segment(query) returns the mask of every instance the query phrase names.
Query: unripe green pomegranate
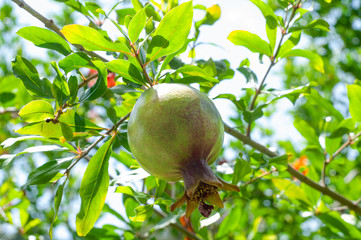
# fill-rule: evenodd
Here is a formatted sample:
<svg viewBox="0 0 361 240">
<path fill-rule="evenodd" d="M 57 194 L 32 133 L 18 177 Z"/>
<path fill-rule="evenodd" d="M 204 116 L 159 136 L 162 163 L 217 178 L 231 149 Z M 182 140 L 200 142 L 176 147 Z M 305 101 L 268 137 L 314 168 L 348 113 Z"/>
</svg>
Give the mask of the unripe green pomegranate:
<svg viewBox="0 0 361 240">
<path fill-rule="evenodd" d="M 184 180 L 186 194 L 170 208 L 173 210 L 187 201 L 186 216 L 190 215 L 198 205 L 201 213 L 206 216 L 210 214 L 213 206 L 207 205 L 204 200 L 219 207 L 224 207 L 216 188 L 224 188 L 228 190 L 239 190 L 237 186 L 226 183 L 215 176 L 209 165 L 216 160 L 222 148 L 224 132 L 222 119 L 214 104 L 207 95 L 191 87 L 181 84 L 160 84 L 147 89 L 137 101 L 130 116 L 128 124 L 128 142 L 133 154 L 141 166 L 152 175 L 162 180 L 173 181 Z"/>
</svg>

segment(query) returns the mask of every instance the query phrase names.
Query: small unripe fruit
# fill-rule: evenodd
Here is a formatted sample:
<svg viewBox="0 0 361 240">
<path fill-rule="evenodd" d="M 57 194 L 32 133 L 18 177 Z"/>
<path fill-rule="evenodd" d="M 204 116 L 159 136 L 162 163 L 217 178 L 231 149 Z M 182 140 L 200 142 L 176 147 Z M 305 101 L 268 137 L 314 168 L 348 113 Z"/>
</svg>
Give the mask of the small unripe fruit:
<svg viewBox="0 0 361 240">
<path fill-rule="evenodd" d="M 217 187 L 231 186 L 216 177 L 209 166 L 216 160 L 222 148 L 224 132 L 222 119 L 214 104 L 207 95 L 191 87 L 181 84 L 160 84 L 147 89 L 138 100 L 135 105 L 128 122 L 128 141 L 132 152 L 139 163 L 145 170 L 157 178 L 169 181 L 177 181 L 183 179 L 186 189 L 186 193 L 181 200 L 181 204 L 187 199 L 187 216 L 195 209 L 189 209 L 189 205 L 200 202 L 200 208 L 206 208 L 206 215 L 210 214 L 209 206 L 202 201 L 205 200 L 220 207 L 224 207 L 217 193 Z M 236 186 L 231 190 L 238 190 Z M 192 204 L 188 201 L 194 201 Z"/>
</svg>

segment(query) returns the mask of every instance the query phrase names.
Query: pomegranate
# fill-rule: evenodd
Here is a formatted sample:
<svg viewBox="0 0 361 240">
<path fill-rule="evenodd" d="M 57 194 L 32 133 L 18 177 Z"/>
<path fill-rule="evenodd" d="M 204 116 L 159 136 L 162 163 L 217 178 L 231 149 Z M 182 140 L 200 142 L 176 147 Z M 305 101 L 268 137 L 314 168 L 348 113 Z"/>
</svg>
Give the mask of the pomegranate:
<svg viewBox="0 0 361 240">
<path fill-rule="evenodd" d="M 128 142 L 133 154 L 141 166 L 152 175 L 160 179 L 171 181 L 177 181 L 183 179 L 185 187 L 185 195 L 171 206 L 172 211 L 187 201 L 186 215 L 188 218 L 197 207 L 202 215 L 208 217 L 214 205 L 218 207 L 224 207 L 218 193 L 218 188 L 228 190 L 239 191 L 239 187 L 227 183 L 216 177 L 209 165 L 217 159 L 222 147 L 224 134 L 223 123 L 220 115 L 215 106 L 206 94 L 186 85 L 173 83 L 169 84 L 164 83 L 149 88 L 141 95 L 135 105 L 128 122 Z M 208 206 L 205 202 L 212 204 Z"/>
</svg>

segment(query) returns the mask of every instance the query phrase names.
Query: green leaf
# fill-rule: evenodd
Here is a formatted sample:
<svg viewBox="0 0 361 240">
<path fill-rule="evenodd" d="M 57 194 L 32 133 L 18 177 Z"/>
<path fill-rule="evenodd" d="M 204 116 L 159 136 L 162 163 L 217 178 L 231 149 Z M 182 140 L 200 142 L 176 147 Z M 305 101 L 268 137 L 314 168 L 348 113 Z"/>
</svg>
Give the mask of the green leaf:
<svg viewBox="0 0 361 240">
<path fill-rule="evenodd" d="M 85 91 L 81 96 L 79 100 L 79 102 L 86 102 L 94 100 L 100 97 L 105 93 L 108 88 L 107 87 L 106 81 L 107 77 L 107 71 L 105 65 L 102 61 L 98 60 L 94 60 L 93 63 L 96 67 L 98 71 L 98 77 L 95 84 L 91 87 L 85 90 Z"/>
<path fill-rule="evenodd" d="M 315 130 L 304 120 L 300 119 L 296 119 L 294 122 L 294 125 L 295 127 L 306 140 L 308 141 L 309 145 L 311 145 L 315 146 L 320 149 L 322 149 L 321 145 L 320 144 L 318 136 L 316 134 Z"/>
<path fill-rule="evenodd" d="M 217 232 L 215 236 L 215 239 L 229 239 L 227 236 L 231 233 L 236 230 L 239 225 L 242 215 L 242 209 L 239 205 L 235 205 L 229 213 L 224 219 L 221 223 Z"/>
<path fill-rule="evenodd" d="M 277 56 L 278 57 L 283 57 L 285 53 L 289 52 L 289 51 L 299 43 L 301 35 L 301 31 L 297 31 L 293 33 L 292 34 L 292 35 L 282 44 L 279 52 Z"/>
<path fill-rule="evenodd" d="M 45 78 L 40 80 L 38 72 L 34 66 L 29 61 L 24 58 L 17 56 L 13 62 L 12 61 L 12 65 L 13 71 L 15 76 L 21 79 L 25 87 L 30 94 L 37 97 L 49 98 L 50 99 L 54 98 L 51 92 L 51 84 L 49 80 Z"/>
<path fill-rule="evenodd" d="M 325 109 L 329 115 L 334 117 L 340 122 L 344 119 L 343 115 L 336 109 L 331 101 L 322 97 L 319 92 L 315 89 L 311 88 L 310 94 L 305 94 L 305 96 L 309 102 L 315 105 L 317 105 Z"/>
<path fill-rule="evenodd" d="M 318 29 L 329 32 L 327 31 L 331 30 L 329 29 L 329 25 L 325 20 L 321 19 L 316 19 L 306 25 L 301 25 L 299 24 L 290 28 L 289 31 L 290 33 L 293 32 L 308 29 Z"/>
<path fill-rule="evenodd" d="M 84 174 L 80 188 L 79 192 L 81 199 L 81 205 L 80 210 L 76 218 L 76 231 L 79 236 L 85 236 L 93 227 L 100 214 L 104 204 L 108 189 L 109 183 L 109 177 L 108 168 L 109 160 L 111 153 L 111 146 L 113 139 L 111 139 L 106 142 L 98 149 L 96 153 L 91 159 Z"/>
<path fill-rule="evenodd" d="M 277 28 L 278 26 L 277 21 L 277 17 L 274 12 L 272 8 L 264 2 L 260 0 L 250 0 L 251 2 L 257 6 L 262 13 L 266 21 L 266 29 L 267 37 L 268 37 L 272 53 L 275 46 L 277 34 Z"/>
<path fill-rule="evenodd" d="M 284 171 L 287 169 L 288 165 L 288 155 L 286 154 L 283 155 L 275 157 L 269 159 L 269 165 L 276 167 L 279 172 Z"/>
<path fill-rule="evenodd" d="M 126 60 L 120 59 L 116 60 L 114 60 L 109 62 L 105 64 L 108 69 L 113 72 L 118 74 L 124 78 L 135 83 L 139 84 L 144 85 L 145 82 L 141 74 L 135 65 Z"/>
<path fill-rule="evenodd" d="M 134 190 L 129 186 L 118 186 L 115 191 L 115 193 L 120 193 L 128 195 L 134 197 L 139 203 L 144 204 L 147 202 L 147 201 L 151 196 L 147 194 L 140 192 L 138 192 Z"/>
<path fill-rule="evenodd" d="M 60 71 L 56 63 L 54 62 L 50 63 L 57 72 L 57 75 L 54 80 L 52 86 L 51 90 L 53 95 L 61 107 L 69 98 L 70 93 L 69 92 L 69 88 L 67 83 L 63 75 Z"/>
<path fill-rule="evenodd" d="M 340 236 L 340 238 L 347 239 L 360 239 L 361 237 L 361 233 L 359 229 L 356 226 L 346 222 L 341 218 L 340 213 L 333 211 L 334 212 L 329 212 L 324 214 L 320 214 L 316 215 L 331 231 Z"/>
<path fill-rule="evenodd" d="M 97 50 L 101 51 L 118 52 L 131 55 L 131 53 L 127 46 L 122 43 L 118 42 L 116 43 L 108 41 L 101 33 L 96 30 L 92 28 L 80 25 L 74 24 L 69 25 L 65 25 L 61 31 L 69 42 L 73 44 L 78 44 L 83 46 L 85 50 L 91 51 L 95 51 Z"/>
<path fill-rule="evenodd" d="M 266 55 L 270 57 L 272 54 L 271 48 L 269 44 L 258 36 L 258 35 L 251 33 L 247 31 L 239 30 L 235 30 L 230 33 L 227 39 L 231 41 L 233 44 L 246 47 L 247 48 L 251 51 L 255 53 L 258 53 Z"/>
<path fill-rule="evenodd" d="M 219 5 L 217 4 L 215 4 L 203 10 L 206 10 L 206 14 L 204 18 L 202 20 L 198 21 L 195 23 L 195 27 L 198 28 L 202 25 L 212 25 L 220 18 L 221 14 L 221 9 Z"/>
<path fill-rule="evenodd" d="M 54 117 L 54 110 L 50 103 L 47 102 L 42 100 L 34 100 L 23 107 L 18 113 L 22 120 L 26 122 L 37 122 L 45 120 Z"/>
<path fill-rule="evenodd" d="M 81 52 L 77 52 L 70 55 L 59 61 L 59 67 L 63 69 L 64 70 L 66 74 L 73 70 L 78 69 L 83 67 L 87 68 L 91 68 L 94 69 L 95 67 L 91 60 L 85 53 Z"/>
<path fill-rule="evenodd" d="M 124 21 L 126 16 L 128 16 L 128 15 L 133 17 L 136 13 L 136 11 L 132 8 L 125 8 L 117 10 L 116 9 L 117 16 L 117 20 L 120 25 L 124 25 Z"/>
<path fill-rule="evenodd" d="M 153 213 L 153 205 L 143 205 L 145 206 L 140 206 L 136 208 L 135 209 L 136 215 L 133 217 L 129 217 L 131 221 L 136 222 L 143 222 L 149 218 Z"/>
<path fill-rule="evenodd" d="M 117 85 L 109 89 L 114 93 L 120 95 L 122 95 L 126 93 L 133 92 L 140 92 L 140 91 L 130 86 L 124 84 L 121 84 Z"/>
<path fill-rule="evenodd" d="M 247 83 L 251 83 L 254 84 L 258 82 L 257 76 L 249 67 L 245 66 L 241 66 L 236 69 L 245 76 L 246 80 Z"/>
<path fill-rule="evenodd" d="M 232 180 L 232 184 L 236 184 L 238 183 L 247 175 L 252 172 L 251 166 L 249 162 L 243 159 L 237 159 L 234 168 L 234 172 Z"/>
<path fill-rule="evenodd" d="M 73 132 L 71 127 L 65 123 L 64 122 L 60 122 L 60 124 L 63 136 L 67 141 L 71 141 L 73 137 Z"/>
<path fill-rule="evenodd" d="M 346 118 L 348 119 L 343 119 L 337 126 L 333 131 L 329 137 L 332 138 L 337 138 L 343 136 L 343 135 L 348 133 L 354 129 L 355 127 L 355 120 L 354 122 L 353 118 Z"/>
<path fill-rule="evenodd" d="M 259 106 L 253 110 L 250 111 L 246 110 L 243 112 L 244 120 L 248 123 L 250 124 L 256 120 L 262 117 L 263 115 L 263 113 L 262 108 L 266 106 L 265 104 Z"/>
<path fill-rule="evenodd" d="M 175 52 L 183 46 L 186 41 L 192 25 L 193 13 L 192 1 L 188 1 L 174 8 L 167 13 L 161 21 L 158 26 L 154 33 L 148 49 L 147 56 L 147 61 L 146 65 L 151 62 L 158 58 Z"/>
<path fill-rule="evenodd" d="M 347 85 L 347 93 L 349 101 L 349 109 L 352 119 L 356 122 L 361 122 L 361 86 L 354 84 L 350 85 Z"/>
<path fill-rule="evenodd" d="M 154 196 L 156 200 L 162 193 L 163 193 L 167 184 L 167 181 L 156 178 L 156 192 Z"/>
<path fill-rule="evenodd" d="M 118 119 L 116 113 L 115 109 L 111 106 L 107 108 L 107 115 L 110 120 L 115 124 L 116 124 Z"/>
<path fill-rule="evenodd" d="M 71 76 L 68 81 L 69 93 L 69 105 L 71 105 L 76 101 L 77 97 L 78 90 L 79 86 L 78 85 L 78 81 L 77 77 L 73 76 Z"/>
<path fill-rule="evenodd" d="M 33 26 L 28 26 L 30 27 L 25 27 L 20 29 L 17 33 L 20 36 L 30 41 L 39 47 L 44 48 L 55 50 L 62 54 L 66 56 L 72 52 L 70 47 L 68 43 L 61 37 L 57 34 L 47 29 L 42 28 Z"/>
<path fill-rule="evenodd" d="M 216 79 L 210 76 L 202 69 L 196 66 L 194 66 L 188 65 L 190 66 L 185 66 L 177 69 L 175 72 L 176 73 L 180 73 L 183 75 L 183 79 L 189 77 L 198 77 L 203 78 L 207 81 L 215 83 L 216 83 L 220 82 Z"/>
<path fill-rule="evenodd" d="M 136 42 L 138 39 L 140 34 L 145 26 L 146 22 L 146 15 L 145 8 L 142 8 L 142 9 L 138 11 L 136 15 L 133 17 L 128 26 L 128 36 L 132 43 Z"/>
<path fill-rule="evenodd" d="M 272 179 L 273 184 L 281 191 L 291 200 L 295 199 L 298 200 L 299 200 L 309 205 L 313 205 L 312 204 L 305 193 L 304 190 L 293 183 L 289 180 L 285 179 Z"/>
<path fill-rule="evenodd" d="M 303 57 L 309 59 L 310 61 L 311 66 L 316 70 L 322 73 L 324 73 L 324 64 L 322 58 L 317 54 L 313 52 L 307 50 L 297 49 L 293 49 L 283 54 L 281 57 L 285 58 L 290 57 Z"/>
<path fill-rule="evenodd" d="M 135 11 L 139 12 L 142 8 L 143 10 L 143 6 L 142 3 L 138 0 L 131 0 L 133 6 Z"/>
<path fill-rule="evenodd" d="M 56 160 L 50 161 L 37 168 L 30 173 L 24 186 L 33 185 L 45 184 L 47 183 L 61 170 L 68 168 L 72 162 L 73 158 L 71 157 L 70 159 L 68 158 L 61 160 Z"/>
<path fill-rule="evenodd" d="M 49 235 L 52 240 L 52 234 L 53 226 L 55 222 L 57 219 L 59 209 L 61 201 L 62 201 L 63 191 L 68 178 L 66 178 L 64 182 L 60 185 L 59 186 L 56 192 L 54 200 L 54 216 L 49 229 Z"/>
</svg>

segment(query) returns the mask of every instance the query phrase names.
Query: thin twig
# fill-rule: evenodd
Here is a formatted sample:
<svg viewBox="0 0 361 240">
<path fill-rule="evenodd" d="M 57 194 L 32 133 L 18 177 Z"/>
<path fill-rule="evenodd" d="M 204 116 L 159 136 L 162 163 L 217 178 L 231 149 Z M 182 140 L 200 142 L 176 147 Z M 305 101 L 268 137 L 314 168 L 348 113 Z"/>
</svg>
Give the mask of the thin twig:
<svg viewBox="0 0 361 240">
<path fill-rule="evenodd" d="M 23 1 L 24 0 L 11 0 L 15 3 L 21 8 L 22 8 L 36 18 L 46 25 L 44 26 L 52 30 L 60 36 L 66 40 L 65 36 L 61 33 L 60 28 L 56 25 L 52 19 L 49 19 L 45 17 Z M 97 54 L 97 53 L 85 50 L 82 46 L 74 44 L 71 44 L 75 47 L 80 51 L 87 53 L 89 56 L 97 58 L 105 62 L 108 62 L 108 60 Z"/>
<path fill-rule="evenodd" d="M 92 149 L 101 141 L 108 135 L 111 133 L 130 116 L 130 113 L 127 114 L 127 115 L 122 118 L 114 125 L 103 135 L 100 137 L 87 148 L 83 151 L 71 165 L 66 169 L 65 174 L 65 175 L 69 174 L 70 170 L 83 158 L 89 153 L 91 149 Z"/>
<path fill-rule="evenodd" d="M 262 174 L 256 177 L 255 177 L 247 182 L 241 185 L 244 186 L 245 186 L 254 182 L 259 179 L 263 178 L 263 177 L 268 175 L 272 173 L 273 172 L 277 171 L 278 170 L 274 168 L 274 169 L 271 170 L 267 172 L 262 173 Z"/>
<path fill-rule="evenodd" d="M 287 170 L 291 175 L 295 177 L 302 182 L 317 190 L 322 193 L 329 196 L 343 205 L 346 205 L 349 209 L 354 211 L 361 216 L 361 206 L 359 206 L 350 200 L 339 194 L 315 182 L 304 175 L 297 170 L 293 168 L 289 163 L 287 166 Z M 274 157 L 278 156 L 278 154 L 270 150 L 266 147 L 254 141 L 237 130 L 230 127 L 224 123 L 224 127 L 226 132 L 240 140 L 245 144 L 250 146 L 262 153 L 263 153 L 270 157 Z"/>
<path fill-rule="evenodd" d="M 341 150 L 343 150 L 354 142 L 357 138 L 361 136 L 361 132 L 360 132 L 355 135 L 356 136 L 350 137 L 349 137 L 347 141 L 343 144 L 340 147 L 340 148 L 335 151 L 329 158 L 324 160 L 323 167 L 321 174 L 321 185 L 324 185 L 322 186 L 327 187 L 325 182 L 326 174 L 326 169 L 328 165 L 329 164 L 330 164 L 333 159 L 343 151 Z"/>
<path fill-rule="evenodd" d="M 271 61 L 267 70 L 259 86 L 256 90 L 256 92 L 253 98 L 249 109 L 250 111 L 254 110 L 255 106 L 256 100 L 261 92 L 266 79 L 274 65 L 276 64 L 277 56 L 281 48 L 284 38 L 288 33 L 287 31 L 293 18 L 294 18 L 296 11 L 299 8 L 301 0 L 299 0 L 293 8 L 292 14 L 291 14 L 290 18 L 285 27 L 285 29 L 282 29 L 281 34 L 282 34 L 280 40 L 277 45 L 275 53 L 270 58 Z M 246 136 L 250 138 L 251 128 L 252 123 L 250 120 L 247 129 Z"/>
</svg>

